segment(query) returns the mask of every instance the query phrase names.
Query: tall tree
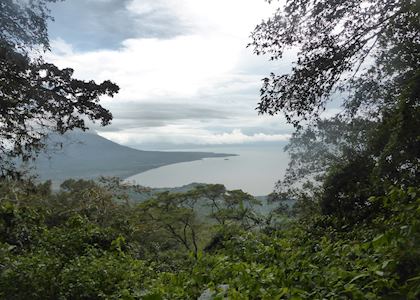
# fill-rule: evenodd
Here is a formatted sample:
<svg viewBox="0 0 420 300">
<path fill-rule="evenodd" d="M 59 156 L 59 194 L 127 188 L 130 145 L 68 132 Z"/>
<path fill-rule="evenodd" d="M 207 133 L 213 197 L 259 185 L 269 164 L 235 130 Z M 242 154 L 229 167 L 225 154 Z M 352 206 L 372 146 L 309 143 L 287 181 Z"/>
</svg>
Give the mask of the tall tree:
<svg viewBox="0 0 420 300">
<path fill-rule="evenodd" d="M 261 92 L 261 100 L 258 107 L 260 113 L 276 114 L 280 112 L 284 113 L 288 121 L 297 126 L 307 120 L 316 119 L 324 109 L 332 93 L 343 89 L 357 90 L 346 102 L 346 109 L 354 114 L 363 108 L 375 114 L 387 104 L 393 106 L 397 100 L 396 96 L 402 92 L 401 87 L 415 76 L 420 64 L 420 24 L 419 20 L 420 4 L 414 0 L 370 0 L 366 1 L 356 0 L 345 1 L 325 0 L 308 1 L 302 0 L 288 0 L 284 7 L 279 8 L 272 17 L 256 27 L 252 35 L 255 54 L 268 54 L 272 60 L 281 59 L 286 49 L 293 47 L 298 47 L 297 60 L 290 74 L 280 75 L 272 74 L 265 79 Z"/>
<path fill-rule="evenodd" d="M 292 190 L 296 183 L 308 179 L 318 181 L 323 190 L 320 197 L 322 211 L 339 215 L 366 216 L 366 211 L 375 207 L 368 200 L 369 194 L 383 193 L 389 185 L 418 185 L 420 176 L 420 7 L 419 1 L 410 0 L 366 0 L 337 1 L 333 0 L 295 1 L 288 0 L 284 7 L 278 9 L 273 17 L 259 24 L 252 34 L 254 51 L 258 54 L 268 54 L 272 60 L 281 59 L 286 49 L 291 47 L 298 48 L 297 59 L 290 74 L 280 75 L 272 74 L 263 80 L 258 112 L 273 115 L 281 112 L 297 128 L 287 149 L 291 155 L 291 161 L 284 181 L 279 184 L 279 191 Z M 326 120 L 320 117 L 333 95 L 340 95 L 343 101 L 342 113 Z"/>
<path fill-rule="evenodd" d="M 110 123 L 113 115 L 99 104 L 100 97 L 104 95 L 113 97 L 120 88 L 109 80 L 98 84 L 93 81 L 84 81 L 73 78 L 73 70 L 69 68 L 61 69 L 50 63 L 45 62 L 41 57 L 42 53 L 50 50 L 47 27 L 47 21 L 51 19 L 48 4 L 57 0 L 22 1 L 14 0 L 1 0 L 0 5 L 0 155 L 0 176 L 13 176 L 20 175 L 16 168 L 16 158 L 26 161 L 34 158 L 45 145 L 46 139 L 49 133 L 54 132 L 61 134 L 76 128 L 87 130 L 86 120 L 98 121 L 104 126 Z"/>
</svg>

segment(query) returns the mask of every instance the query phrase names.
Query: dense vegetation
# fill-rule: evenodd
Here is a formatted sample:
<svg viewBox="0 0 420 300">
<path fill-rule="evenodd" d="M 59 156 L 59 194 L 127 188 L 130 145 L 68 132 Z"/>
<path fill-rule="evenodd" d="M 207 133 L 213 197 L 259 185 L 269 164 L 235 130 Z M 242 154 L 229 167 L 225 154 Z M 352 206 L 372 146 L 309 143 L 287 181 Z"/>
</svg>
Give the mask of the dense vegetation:
<svg viewBox="0 0 420 300">
<path fill-rule="evenodd" d="M 154 194 L 142 187 L 126 186 L 116 179 L 104 179 L 98 182 L 69 180 L 63 183 L 59 191 L 52 192 L 49 183 L 37 184 L 13 175 L 15 171 L 3 162 L 8 152 L 12 158 L 34 150 L 14 137 L 26 138 L 18 133 L 40 115 L 44 106 L 31 106 L 26 101 L 33 99 L 43 104 L 38 88 L 45 88 L 43 81 L 37 86 L 40 66 L 66 79 L 64 84 L 88 93 L 89 97 L 73 98 L 71 89 L 63 104 L 69 109 L 52 116 L 59 126 L 64 119 L 69 127 L 56 126 L 59 133 L 75 127 L 85 127 L 75 115 L 74 104 L 83 104 L 79 112 L 106 123 L 111 116 L 96 103 L 100 94 L 115 94 L 118 88 L 109 82 L 104 85 L 71 81 L 71 72 L 29 61 L 17 41 L 30 46 L 46 44 L 45 4 L 54 0 L 44 0 L 24 11 L 39 13 L 19 15 L 24 24 L 41 24 L 39 28 L 24 35 L 19 28 L 13 28 L 0 37 L 2 73 L 0 83 L 32 73 L 21 70 L 37 71 L 27 81 L 36 87 L 33 97 L 12 84 L 17 91 L 6 98 L 5 85 L 0 85 L 2 97 L 0 137 L 10 138 L 9 142 L 0 141 L 2 151 L 0 193 L 0 297 L 6 299 L 197 299 L 410 299 L 420 299 L 420 29 L 418 1 L 402 0 L 337 1 L 333 0 L 289 1 L 273 17 L 258 26 L 252 36 L 256 54 L 268 53 L 272 59 L 280 59 L 286 47 L 299 47 L 298 59 L 290 75 L 273 75 L 264 80 L 259 108 L 261 113 L 282 113 L 297 129 L 287 148 L 292 158 L 286 176 L 267 200 L 278 205 L 272 212 L 262 214 L 259 200 L 241 191 L 228 191 L 221 185 L 203 185 L 182 193 L 165 192 Z M 342 113 L 325 119 L 322 114 L 332 96 L 343 97 Z M 7 21 L 15 0 L 2 3 L 0 18 Z M 22 108 L 34 108 L 35 115 L 17 114 Z M 62 98 L 51 95 L 51 103 Z"/>
<path fill-rule="evenodd" d="M 420 294 L 420 190 L 413 188 L 404 189 L 392 188 L 385 196 L 369 198 L 372 203 L 381 205 L 383 209 L 367 222 L 349 226 L 336 217 L 316 214 L 298 222 L 282 217 L 268 219 L 256 213 L 253 208 L 259 202 L 241 191 L 226 191 L 222 185 L 199 186 L 186 193 L 162 193 L 143 203 L 129 202 L 129 195 L 149 192 L 139 187 L 126 187 L 116 180 L 107 180 L 100 183 L 70 180 L 64 183 L 58 193 L 51 193 L 48 184 L 35 186 L 3 182 L 1 186 L 0 229 L 0 297 L 6 299 L 193 299 L 204 293 L 241 299 L 416 299 Z"/>
</svg>

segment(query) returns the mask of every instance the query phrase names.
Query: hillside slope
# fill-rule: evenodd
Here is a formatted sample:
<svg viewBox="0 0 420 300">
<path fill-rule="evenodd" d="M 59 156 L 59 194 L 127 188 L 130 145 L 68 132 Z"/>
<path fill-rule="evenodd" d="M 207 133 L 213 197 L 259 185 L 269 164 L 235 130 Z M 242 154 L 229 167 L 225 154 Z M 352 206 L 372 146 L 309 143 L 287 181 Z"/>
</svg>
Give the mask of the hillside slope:
<svg viewBox="0 0 420 300">
<path fill-rule="evenodd" d="M 232 156 L 229 154 L 219 154 L 208 152 L 174 152 L 152 151 L 143 151 L 120 145 L 104 138 L 94 133 L 78 132 L 73 132 L 61 137 L 54 136 L 49 140 L 49 150 L 43 154 L 36 160 L 34 172 L 43 180 L 51 179 L 55 182 L 70 178 L 94 178 L 100 176 L 117 176 L 123 178 L 154 168 L 169 164 L 197 160 L 204 158 Z"/>
</svg>

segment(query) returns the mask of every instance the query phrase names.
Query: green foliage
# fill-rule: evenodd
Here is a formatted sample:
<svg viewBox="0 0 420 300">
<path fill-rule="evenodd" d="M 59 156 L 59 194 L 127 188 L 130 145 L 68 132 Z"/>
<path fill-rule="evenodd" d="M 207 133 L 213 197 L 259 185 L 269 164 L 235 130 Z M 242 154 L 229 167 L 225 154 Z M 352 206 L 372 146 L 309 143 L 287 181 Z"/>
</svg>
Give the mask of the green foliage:
<svg viewBox="0 0 420 300">
<path fill-rule="evenodd" d="M 215 199 L 225 194 L 226 200 L 219 199 L 217 205 L 240 205 L 252 200 L 242 192 L 230 192 L 219 186 L 209 186 L 183 193 L 163 193 L 143 203 L 126 205 L 108 191 L 109 185 L 92 182 L 70 181 L 63 185 L 64 190 L 55 193 L 45 192 L 45 186 L 40 186 L 41 193 L 26 196 L 39 199 L 31 203 L 21 194 L 19 204 L 12 198 L 7 198 L 8 191 L 1 188 L 0 219 L 0 299 L 196 299 L 203 294 L 211 295 L 212 299 L 222 299 L 226 294 L 229 299 L 417 299 L 420 295 L 420 189 L 391 187 L 385 195 L 369 197 L 369 201 L 382 207 L 369 222 L 360 222 L 351 226 L 338 216 L 325 216 L 315 212 L 302 219 L 290 220 L 275 228 L 248 227 L 248 223 L 227 218 L 225 224 L 220 224 L 209 209 L 213 202 L 205 197 L 194 197 L 206 193 Z M 100 195 L 109 200 L 105 222 L 96 216 L 104 213 L 103 206 L 94 204 L 100 200 L 91 195 Z M 91 193 L 81 201 L 72 201 L 92 189 L 97 190 L 96 194 Z M 63 215 L 63 208 L 70 202 L 71 211 Z M 63 220 L 54 223 L 58 215 L 63 216 Z M 19 183 L 13 189 L 18 190 Z"/>
<path fill-rule="evenodd" d="M 56 276 L 60 272 L 62 265 L 60 258 L 51 253 L 41 250 L 35 252 L 18 255 L 13 255 L 13 252 L 2 250 L 5 252 L 1 261 L 2 269 L 0 279 L 0 296 L 4 299 L 54 299 L 57 295 L 58 283 Z"/>
<path fill-rule="evenodd" d="M 146 280 L 150 275 L 150 269 L 146 267 L 142 261 L 136 260 L 128 256 L 121 255 L 107 252 L 109 253 L 90 253 L 85 256 L 79 256 L 69 263 L 60 273 L 60 296 L 64 299 L 136 299 L 140 298 L 142 289 Z"/>
<path fill-rule="evenodd" d="M 287 148 L 291 159 L 285 177 L 278 185 L 275 195 L 277 199 L 294 199 L 298 205 L 297 215 L 304 215 L 311 208 L 318 206 L 322 213 L 341 218 L 350 223 L 356 223 L 375 217 L 376 211 L 382 209 L 379 203 L 372 204 L 368 199 L 370 194 L 385 195 L 389 186 L 418 186 L 420 175 L 420 112 L 418 104 L 420 100 L 420 29 L 418 1 L 402 0 L 335 1 L 331 0 L 301 1 L 289 0 L 275 11 L 274 15 L 257 26 L 252 34 L 252 45 L 256 54 L 268 54 L 272 60 L 281 59 L 288 48 L 294 47 L 298 49 L 297 58 L 290 74 L 279 75 L 273 74 L 264 79 L 258 109 L 260 113 L 276 114 L 283 113 L 289 123 L 297 128 Z M 331 118 L 321 118 L 321 114 L 332 99 L 342 101 L 342 111 Z M 308 179 L 313 187 L 312 191 L 301 187 Z"/>
<path fill-rule="evenodd" d="M 165 285 L 157 286 L 164 298 L 171 299 L 197 298 L 197 290 L 203 290 L 203 286 L 215 290 L 219 285 L 229 285 L 228 294 L 230 299 L 416 299 L 420 294 L 419 276 L 420 272 L 418 246 L 420 242 L 419 218 L 420 214 L 420 200 L 417 189 L 402 190 L 394 188 L 387 196 L 381 197 L 378 201 L 391 201 L 394 208 L 393 217 L 378 216 L 375 222 L 382 225 L 369 227 L 363 226 L 356 227 L 345 233 L 338 231 L 332 226 L 324 228 L 320 219 L 308 221 L 304 224 L 294 224 L 293 227 L 270 234 L 244 232 L 224 241 L 224 247 L 214 254 L 202 256 L 192 270 L 180 273 L 173 277 L 163 277 Z"/>
<path fill-rule="evenodd" d="M 363 157 L 354 157 L 345 164 L 338 164 L 330 169 L 323 183 L 324 192 L 323 192 L 320 204 L 323 213 L 336 216 L 340 218 L 346 218 L 349 220 L 362 220 L 369 216 L 372 212 L 377 210 L 378 206 L 373 205 L 368 199 L 371 192 L 370 173 L 373 167 L 372 160 L 362 156 Z M 357 178 L 354 177 L 357 173 Z"/>
</svg>

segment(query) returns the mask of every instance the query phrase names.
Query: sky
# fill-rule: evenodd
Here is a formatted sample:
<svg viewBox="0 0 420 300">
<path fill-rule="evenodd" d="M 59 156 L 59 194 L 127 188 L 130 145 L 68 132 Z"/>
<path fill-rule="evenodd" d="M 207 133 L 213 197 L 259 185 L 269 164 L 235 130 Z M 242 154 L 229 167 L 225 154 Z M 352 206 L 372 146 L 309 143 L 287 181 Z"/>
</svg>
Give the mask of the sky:
<svg viewBox="0 0 420 300">
<path fill-rule="evenodd" d="M 270 62 L 267 57 L 254 55 L 252 49 L 246 47 L 250 40 L 249 36 L 254 27 L 262 20 L 274 13 L 277 4 L 269 4 L 263 0 L 69 0 L 51 5 L 52 15 L 55 19 L 49 26 L 52 51 L 45 58 L 61 67 L 70 67 L 74 69 L 76 78 L 88 80 L 93 79 L 98 82 L 109 79 L 121 87 L 120 93 L 112 99 L 103 98 L 100 103 L 110 110 L 114 117 L 112 124 L 106 127 L 92 126 L 99 134 L 116 142 L 138 148 L 178 148 L 188 146 L 247 144 L 266 142 L 283 142 L 288 139 L 293 129 L 281 116 L 261 116 L 255 109 L 258 103 L 261 80 L 271 72 L 278 74 L 286 73 L 292 68 L 293 52 L 287 53 L 282 61 Z"/>
</svg>

